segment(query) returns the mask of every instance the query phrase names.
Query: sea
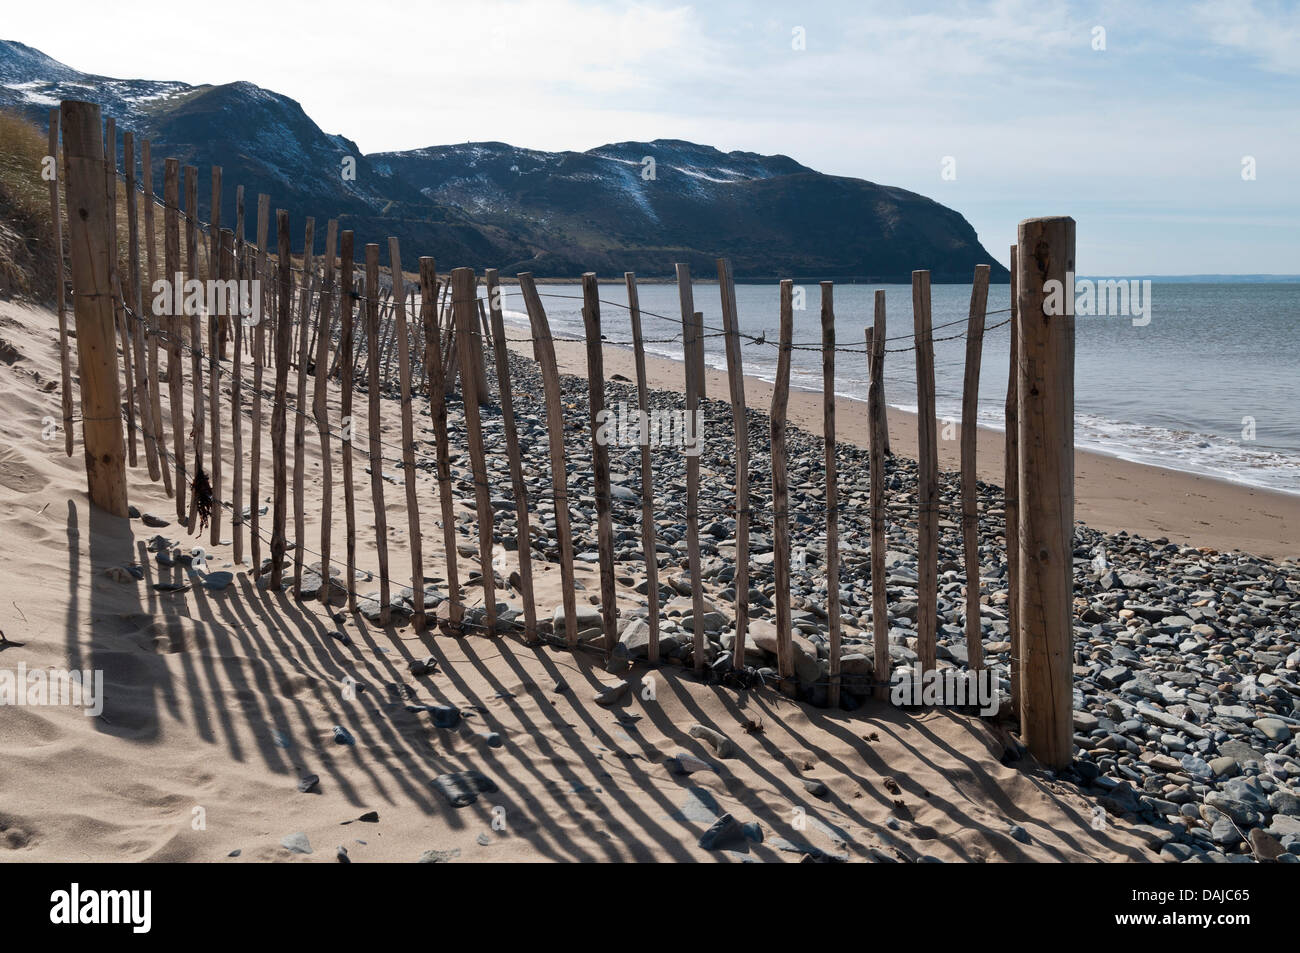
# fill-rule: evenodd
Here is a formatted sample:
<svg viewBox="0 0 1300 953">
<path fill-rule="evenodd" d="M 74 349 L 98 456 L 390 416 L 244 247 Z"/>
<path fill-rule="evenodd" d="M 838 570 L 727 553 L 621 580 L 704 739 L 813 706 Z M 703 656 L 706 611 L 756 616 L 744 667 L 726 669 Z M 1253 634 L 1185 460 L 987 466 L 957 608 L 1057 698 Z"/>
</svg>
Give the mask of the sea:
<svg viewBox="0 0 1300 953">
<path fill-rule="evenodd" d="M 1300 494 L 1300 280 L 1166 280 L 1152 278 L 1144 314 L 1076 315 L 1075 446 L 1144 464 L 1209 476 L 1240 484 Z M 917 408 L 911 286 L 837 282 L 834 289 L 837 353 L 835 392 L 848 400 L 865 401 L 869 380 L 863 330 L 873 324 L 875 291 L 885 291 L 887 322 L 885 394 L 888 405 L 912 412 Z M 931 287 L 937 410 L 940 420 L 960 421 L 966 343 L 964 337 L 971 296 L 970 284 L 936 284 Z M 1002 430 L 1009 363 L 1009 285 L 990 286 L 979 388 L 980 425 Z M 780 286 L 773 282 L 735 285 L 740 331 L 769 343 L 747 343 L 742 350 L 745 374 L 771 380 L 776 373 Z M 821 392 L 822 370 L 819 284 L 796 283 L 793 343 L 791 380 L 791 386 Z M 680 302 L 675 283 L 638 284 L 646 353 L 682 361 Z M 543 283 L 538 287 L 555 337 L 583 337 L 580 285 Z M 693 289 L 694 309 L 704 314 L 706 363 L 726 369 L 719 292 L 717 282 L 697 282 Z M 621 284 L 600 284 L 602 334 L 612 343 L 631 341 L 626 289 Z M 504 303 L 509 320 L 527 326 L 526 313 L 517 288 L 509 285 Z"/>
</svg>

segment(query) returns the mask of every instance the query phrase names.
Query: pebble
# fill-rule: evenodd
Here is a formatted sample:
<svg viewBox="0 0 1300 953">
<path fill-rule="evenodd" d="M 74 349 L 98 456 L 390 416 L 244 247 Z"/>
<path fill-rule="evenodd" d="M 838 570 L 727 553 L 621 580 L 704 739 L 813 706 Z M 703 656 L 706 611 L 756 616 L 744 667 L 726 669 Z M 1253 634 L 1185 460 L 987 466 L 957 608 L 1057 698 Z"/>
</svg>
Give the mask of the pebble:
<svg viewBox="0 0 1300 953">
<path fill-rule="evenodd" d="M 698 724 L 692 724 L 687 731 L 689 736 L 706 742 L 713 747 L 719 758 L 731 758 L 735 753 L 735 747 L 731 740 L 717 730 Z"/>
<path fill-rule="evenodd" d="M 313 850 L 306 834 L 301 832 L 296 832 L 285 836 L 279 844 L 286 849 L 294 853 L 305 854 L 312 854 Z"/>
</svg>

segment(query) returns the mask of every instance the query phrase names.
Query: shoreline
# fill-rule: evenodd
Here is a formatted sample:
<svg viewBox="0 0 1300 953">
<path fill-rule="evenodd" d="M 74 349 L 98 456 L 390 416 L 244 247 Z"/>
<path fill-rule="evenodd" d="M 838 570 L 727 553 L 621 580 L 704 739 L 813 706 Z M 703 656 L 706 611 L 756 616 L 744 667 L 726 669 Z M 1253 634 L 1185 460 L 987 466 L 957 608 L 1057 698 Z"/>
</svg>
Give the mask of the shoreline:
<svg viewBox="0 0 1300 953">
<path fill-rule="evenodd" d="M 1215 478 L 1131 461 L 1076 446 L 1075 455 L 1075 518 L 1092 528 L 1224 551 L 1235 550 L 1276 559 L 1300 555 L 1300 496 L 1238 484 Z M 981 426 L 978 431 L 978 476 L 981 481 L 1001 487 L 1004 481 L 1004 432 Z M 822 393 L 791 386 L 787 414 L 788 423 L 820 436 L 823 425 Z M 913 460 L 917 455 L 916 414 L 890 406 L 888 416 L 891 450 Z M 847 413 L 844 402 L 837 400 L 836 439 L 864 448 L 869 445 L 865 402 L 843 397 L 862 413 Z M 685 392 L 683 365 L 673 359 L 646 354 L 647 384 L 652 389 Z M 586 375 L 585 343 L 555 340 L 556 355 L 561 374 Z M 635 382 L 634 352 L 624 346 L 605 344 L 603 350 L 606 377 L 619 374 Z M 770 407 L 773 384 L 748 374 L 744 378 L 747 407 L 766 413 Z M 705 397 L 728 401 L 729 391 L 726 371 L 705 367 Z M 941 431 L 937 455 L 941 470 L 959 470 L 959 440 L 943 440 Z M 512 342 L 511 347 L 531 356 L 531 346 Z"/>
</svg>

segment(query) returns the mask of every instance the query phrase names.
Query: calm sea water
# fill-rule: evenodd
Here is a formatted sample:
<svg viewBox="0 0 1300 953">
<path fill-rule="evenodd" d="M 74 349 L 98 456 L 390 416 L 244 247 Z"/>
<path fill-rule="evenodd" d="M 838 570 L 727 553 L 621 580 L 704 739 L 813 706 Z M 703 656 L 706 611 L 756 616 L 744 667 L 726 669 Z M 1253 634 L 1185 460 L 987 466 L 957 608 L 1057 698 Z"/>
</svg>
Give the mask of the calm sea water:
<svg viewBox="0 0 1300 953">
<path fill-rule="evenodd" d="M 1076 445 L 1122 458 L 1300 494 L 1300 283 L 1189 283 L 1156 281 L 1151 285 L 1151 322 L 1138 328 L 1129 317 L 1079 316 L 1076 320 Z M 937 340 L 965 329 L 970 285 L 933 285 L 932 290 L 937 408 L 941 418 L 960 419 L 965 339 Z M 910 285 L 836 284 L 835 293 L 837 343 L 861 349 L 864 329 L 872 323 L 875 290 L 886 291 L 889 348 L 910 347 L 913 316 Z M 1001 429 L 1008 371 L 1009 329 L 993 326 L 1007 319 L 1009 285 L 990 287 L 980 390 L 980 423 Z M 777 339 L 779 295 L 777 284 L 736 286 L 740 326 L 745 333 Z M 681 336 L 678 288 L 669 283 L 638 286 L 646 339 Z M 583 336 L 579 285 L 546 285 L 540 288 L 556 336 Z M 886 353 L 886 399 L 891 406 L 916 411 L 915 352 Z M 841 352 L 836 361 L 836 390 L 847 398 L 864 400 L 867 392 L 867 355 Z M 624 289 L 618 285 L 601 285 L 603 332 L 614 341 L 631 337 Z M 820 289 L 808 282 L 804 310 L 795 311 L 794 342 L 820 346 Z M 793 352 L 792 385 L 821 391 L 820 350 Z M 776 371 L 776 347 L 750 344 L 743 348 L 745 373 L 770 380 Z M 694 289 L 695 309 L 703 312 L 705 326 L 721 327 L 718 285 L 700 283 Z M 706 361 L 714 367 L 726 368 L 722 337 L 706 338 Z M 516 320 L 527 323 L 517 289 L 510 288 L 504 305 Z M 647 344 L 647 352 L 681 361 L 681 344 Z"/>
</svg>

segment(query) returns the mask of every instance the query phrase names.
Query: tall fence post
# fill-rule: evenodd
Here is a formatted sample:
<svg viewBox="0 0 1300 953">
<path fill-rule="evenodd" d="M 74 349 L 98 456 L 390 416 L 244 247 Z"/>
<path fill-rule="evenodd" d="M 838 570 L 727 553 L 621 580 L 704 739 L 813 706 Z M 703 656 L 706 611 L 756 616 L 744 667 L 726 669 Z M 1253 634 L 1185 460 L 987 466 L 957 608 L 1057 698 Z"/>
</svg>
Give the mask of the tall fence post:
<svg viewBox="0 0 1300 953">
<path fill-rule="evenodd" d="M 685 348 L 686 416 L 689 445 L 685 447 L 687 479 L 686 535 L 692 598 L 693 658 L 695 671 L 702 674 L 706 666 L 706 641 L 704 630 L 703 586 L 699 532 L 700 447 L 701 431 L 703 375 L 700 370 L 702 366 L 702 313 L 693 311 L 689 324 L 690 332 L 683 339 L 690 342 Z"/>
<path fill-rule="evenodd" d="M 588 371 L 589 415 L 592 441 L 592 458 L 597 514 L 597 534 L 601 592 L 601 612 L 605 649 L 612 652 L 618 640 L 614 553 L 611 505 L 611 482 L 607 438 L 601 434 L 604 418 L 604 379 L 598 282 L 594 271 L 582 275 L 583 313 Z"/>
<path fill-rule="evenodd" d="M 553 340 L 546 314 L 531 273 L 519 273 L 518 278 L 532 329 L 535 356 L 543 375 L 551 469 L 552 493 L 555 510 L 556 536 L 560 561 L 562 601 L 567 643 L 571 648 L 577 646 L 576 595 L 574 581 L 574 558 L 568 499 L 562 396 Z"/>
<path fill-rule="evenodd" d="M 194 535 L 199 519 L 200 488 L 207 475 L 203 464 L 206 419 L 203 384 L 203 366 L 204 346 L 201 328 L 201 307 L 189 308 L 187 296 L 191 358 L 191 378 L 193 397 L 190 434 L 193 442 L 194 466 L 188 512 L 188 531 Z M 199 231 L 197 179 L 197 167 L 186 165 L 184 169 L 186 224 L 186 281 L 200 281 L 199 248 L 198 241 Z"/>
<path fill-rule="evenodd" d="M 263 193 L 258 195 L 258 207 L 256 237 L 257 249 L 253 276 L 259 283 L 259 319 L 250 332 L 254 337 L 252 350 L 253 366 L 250 466 L 249 487 L 249 520 L 250 552 L 255 576 L 262 572 L 262 538 L 260 530 L 260 473 L 262 453 L 263 416 L 263 384 L 266 362 L 266 343 L 270 296 L 270 289 L 262 289 L 261 282 L 265 280 L 269 222 L 269 196 Z"/>
<path fill-rule="evenodd" d="M 414 443 L 415 439 L 411 402 L 411 371 L 405 289 L 400 254 L 400 241 L 391 235 L 388 240 L 391 277 L 394 291 L 396 342 L 398 352 L 400 380 L 403 476 L 407 505 L 409 538 L 408 543 L 412 566 L 412 626 L 417 632 L 425 628 L 424 584 L 422 542 L 418 504 L 417 470 L 415 464 Z M 321 320 L 328 323 L 328 314 L 321 314 Z M 322 360 L 316 373 L 323 375 Z M 327 252 L 332 255 L 332 246 Z"/>
<path fill-rule="evenodd" d="M 1074 321 L 1068 279 L 1075 267 L 1075 221 L 1067 216 L 1024 219 L 1018 229 L 1018 293 L 1020 325 L 1018 403 L 1020 507 L 1019 512 L 1020 625 L 1022 669 L 1021 712 L 1022 735 L 1031 754 L 1047 767 L 1058 769 L 1068 766 L 1072 758 L 1072 547 L 1074 504 Z"/>
<path fill-rule="evenodd" d="M 332 315 L 335 286 L 336 247 L 338 227 L 337 219 L 329 219 L 327 226 L 321 306 L 322 319 L 326 322 L 326 333 L 321 335 L 315 352 L 312 411 L 321 446 L 321 469 L 322 509 L 320 533 L 320 570 L 321 590 L 319 596 L 322 603 L 328 605 L 332 595 L 331 570 L 330 566 L 332 533 L 333 489 L 333 462 L 331 454 L 331 434 L 328 413 L 326 368 L 329 342 L 328 323 Z"/>
<path fill-rule="evenodd" d="M 918 400 L 918 579 L 917 652 L 923 673 L 933 672 L 936 667 L 938 533 L 938 507 L 939 503 L 935 403 L 935 388 L 929 271 L 914 271 L 912 283 Z"/>
<path fill-rule="evenodd" d="M 639 294 L 634 273 L 630 271 L 624 275 L 628 296 L 628 306 L 634 350 L 640 420 L 647 426 L 638 426 L 638 441 L 640 445 L 642 524 L 642 543 L 646 576 L 649 636 L 647 658 L 652 665 L 659 661 L 659 600 L 658 561 L 654 518 L 653 465 L 648 428 L 649 399 L 644 345 L 639 304 Z"/>
<path fill-rule="evenodd" d="M 978 395 L 990 266 L 981 264 L 976 266 L 972 288 L 968 321 L 963 387 L 960 450 L 962 513 L 962 527 L 966 581 L 965 604 L 965 630 L 969 670 L 980 670 L 983 666 L 980 608 L 980 581 L 977 453 Z"/>
<path fill-rule="evenodd" d="M 886 302 L 884 290 L 876 290 L 874 302 L 874 327 L 868 330 L 867 339 L 870 345 L 869 432 L 869 475 L 870 545 L 875 698 L 882 700 L 887 697 L 890 678 L 889 634 L 885 558 L 887 544 L 884 511 L 884 464 L 886 449 L 884 435 L 887 431 L 884 409 L 883 368 L 886 338 Z"/>
<path fill-rule="evenodd" d="M 773 558 L 778 649 L 778 672 L 782 691 L 793 695 L 793 686 L 790 680 L 794 677 L 790 575 L 790 537 L 788 503 L 788 478 L 785 431 L 788 402 L 793 328 L 793 280 L 785 279 L 780 282 L 780 317 L 778 362 L 769 418 L 770 429 L 773 523 Z"/>
<path fill-rule="evenodd" d="M 150 386 L 151 412 L 156 447 L 164 489 L 168 496 L 173 495 L 172 476 L 167 458 L 161 399 L 161 380 L 159 364 L 159 332 L 161 316 L 153 306 L 153 290 L 157 275 L 157 263 L 155 209 L 156 199 L 154 195 L 151 144 L 147 139 L 142 141 L 142 186 L 144 195 L 143 208 L 147 286 L 150 290 L 150 306 L 146 312 L 149 316 L 148 331 L 148 378 Z"/>
<path fill-rule="evenodd" d="M 735 590 L 735 639 L 733 643 L 733 668 L 738 670 L 744 668 L 749 612 L 749 581 L 750 555 L 749 532 L 751 519 L 748 470 L 749 460 L 749 438 L 743 375 L 743 366 L 734 280 L 729 259 L 719 258 L 717 263 L 728 373 L 729 396 L 732 412 L 735 448 L 736 538 L 736 573 L 733 581 Z"/>
<path fill-rule="evenodd" d="M 505 330 L 501 288 L 497 269 L 486 269 L 485 276 L 504 432 L 515 503 L 516 523 L 518 534 L 517 557 L 525 622 L 525 640 L 531 643 L 537 641 L 537 623 L 531 559 L 531 528 L 527 487 L 525 480 L 514 411 L 508 348 Z M 425 333 L 431 333 L 434 325 L 432 311 L 433 301 L 431 293 L 426 306 Z M 437 348 L 430 348 L 426 340 L 425 354 L 436 353 Z"/>
<path fill-rule="evenodd" d="M 338 345 L 341 395 L 341 437 L 342 473 L 345 513 L 345 564 L 348 611 L 356 612 L 356 541 L 355 490 L 353 482 L 353 466 L 355 422 L 353 418 L 353 384 L 354 306 L 357 295 L 354 285 L 354 231 L 345 229 L 340 237 L 340 336 Z M 329 580 L 322 576 L 323 585 Z"/>
<path fill-rule="evenodd" d="M 273 498 L 270 552 L 272 561 L 269 588 L 279 590 L 283 583 L 284 557 L 287 546 L 286 532 L 287 502 L 286 427 L 288 370 L 291 335 L 290 315 L 292 294 L 291 247 L 288 210 L 276 209 L 277 237 L 277 274 L 279 310 L 275 330 L 275 385 L 271 426 Z M 252 506 L 258 506 L 255 498 Z"/>
<path fill-rule="evenodd" d="M 476 312 L 477 280 L 473 268 L 454 268 L 451 275 L 453 287 L 453 309 L 461 368 L 463 408 L 475 489 L 476 511 L 478 517 L 480 577 L 484 592 L 485 625 L 488 635 L 496 634 L 497 620 L 493 558 L 493 519 L 479 409 L 479 404 L 487 399 L 486 380 L 476 380 L 483 361 L 482 345 L 478 336 Z"/>
<path fill-rule="evenodd" d="M 50 179 L 49 186 L 52 225 L 55 239 L 56 291 L 61 363 L 61 398 L 66 455 L 71 456 L 73 452 L 73 398 L 71 388 L 71 361 L 67 330 L 66 294 L 64 271 L 64 250 L 62 217 L 60 208 L 59 185 L 65 174 L 58 171 L 60 110 L 56 107 L 49 110 L 48 154 L 54 160 L 56 168 L 55 176 Z"/>
<path fill-rule="evenodd" d="M 442 520 L 447 586 L 447 622 L 452 631 L 459 631 L 463 614 L 463 606 L 459 583 L 456 542 L 455 501 L 452 495 L 445 386 L 445 371 L 440 344 L 435 340 L 430 349 L 430 415 L 435 432 L 438 493 Z M 436 307 L 436 290 L 438 282 L 434 258 L 425 256 L 419 259 L 423 313 L 426 325 L 432 320 L 436 339 L 436 315 L 431 318 L 426 312 Z M 350 371 L 346 360 L 342 369 L 346 380 L 350 380 Z"/>
<path fill-rule="evenodd" d="M 835 324 L 832 281 L 823 281 L 821 285 L 821 319 L 823 362 L 824 467 L 826 511 L 826 549 L 827 611 L 830 641 L 829 654 L 829 706 L 834 709 L 839 707 L 841 690 L 841 608 L 839 578 L 838 511 L 839 501 L 837 481 L 835 415 Z"/>
<path fill-rule="evenodd" d="M 1018 371 L 1019 322 L 1018 317 L 1018 246 L 1012 245 L 1010 249 L 1009 368 L 1007 393 L 1005 404 L 1004 494 L 1007 609 L 1010 642 L 1009 681 L 1011 703 L 1015 714 L 1020 712 L 1020 696 L 1019 567 L 1019 528 Z"/>
<path fill-rule="evenodd" d="M 184 278 L 181 270 L 179 216 L 179 160 L 166 157 L 164 164 L 164 269 L 167 286 L 172 292 L 167 295 L 166 320 L 168 399 L 173 445 L 173 459 L 175 479 L 175 495 L 178 521 L 184 523 L 187 518 L 187 479 L 184 408 L 183 314 L 176 311 L 177 287 L 183 288 Z"/>
<path fill-rule="evenodd" d="M 381 407 L 380 400 L 380 360 L 379 341 L 380 329 L 379 302 L 379 245 L 369 242 L 365 247 L 365 287 L 366 309 L 368 436 L 369 461 L 378 564 L 380 581 L 378 619 L 381 626 L 388 626 L 391 616 L 388 564 L 387 520 L 382 471 L 383 467 L 382 444 L 380 436 Z M 290 316 L 284 315 L 287 324 Z"/>
<path fill-rule="evenodd" d="M 134 137 L 130 131 L 123 136 L 128 233 L 129 305 L 127 320 L 134 351 L 136 403 L 139 414 L 148 469 L 152 481 L 158 481 L 161 476 L 152 415 L 151 384 L 147 360 L 139 238 L 139 212 L 136 189 L 136 167 Z"/>
<path fill-rule="evenodd" d="M 123 439 L 111 279 L 111 246 L 104 228 L 106 196 L 103 177 L 104 157 L 99 105 L 66 99 L 61 105 L 71 261 L 78 352 L 83 434 L 90 501 L 116 516 L 127 517 L 125 444 Z"/>
<path fill-rule="evenodd" d="M 293 452 L 294 456 L 293 483 L 294 526 L 293 595 L 300 598 L 305 538 L 305 500 L 304 477 L 305 466 L 306 382 L 309 337 L 308 330 L 312 308 L 314 277 L 314 217 L 308 216 L 305 223 L 302 290 L 300 296 L 295 386 Z"/>
</svg>

